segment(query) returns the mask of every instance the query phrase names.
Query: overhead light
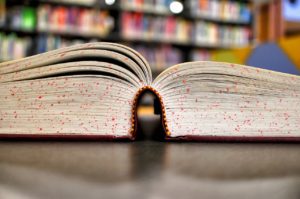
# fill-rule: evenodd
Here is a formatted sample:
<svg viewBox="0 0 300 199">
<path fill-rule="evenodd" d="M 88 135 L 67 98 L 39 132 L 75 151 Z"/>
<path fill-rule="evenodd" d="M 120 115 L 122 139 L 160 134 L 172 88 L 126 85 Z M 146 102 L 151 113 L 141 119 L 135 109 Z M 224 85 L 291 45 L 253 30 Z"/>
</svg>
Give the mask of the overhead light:
<svg viewBox="0 0 300 199">
<path fill-rule="evenodd" d="M 115 0 L 105 0 L 105 3 L 108 5 L 113 5 L 115 2 Z"/>
<path fill-rule="evenodd" d="M 175 14 L 178 14 L 182 12 L 183 10 L 183 6 L 182 2 L 178 1 L 174 0 L 176 1 L 172 1 L 170 5 L 170 11 Z"/>
</svg>

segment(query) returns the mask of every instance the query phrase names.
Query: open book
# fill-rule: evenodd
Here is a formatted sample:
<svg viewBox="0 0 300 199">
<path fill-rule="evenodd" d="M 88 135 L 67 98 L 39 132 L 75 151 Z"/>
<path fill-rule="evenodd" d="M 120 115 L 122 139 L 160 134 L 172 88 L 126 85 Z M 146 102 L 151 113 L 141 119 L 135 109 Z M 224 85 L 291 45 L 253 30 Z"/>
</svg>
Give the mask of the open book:
<svg viewBox="0 0 300 199">
<path fill-rule="evenodd" d="M 179 64 L 169 68 L 161 73 L 156 79 L 152 80 L 151 70 L 147 62 L 140 54 L 125 46 L 113 43 L 89 43 L 77 45 L 14 61 L 7 62 L 0 64 L 0 137 L 34 137 L 103 138 L 115 139 L 120 138 L 134 139 L 137 135 L 137 105 L 142 94 L 146 91 L 152 91 L 157 97 L 159 107 L 161 111 L 161 120 L 165 133 L 165 138 L 215 140 L 300 140 L 300 77 L 246 66 L 227 63 L 211 62 L 192 62 Z"/>
</svg>

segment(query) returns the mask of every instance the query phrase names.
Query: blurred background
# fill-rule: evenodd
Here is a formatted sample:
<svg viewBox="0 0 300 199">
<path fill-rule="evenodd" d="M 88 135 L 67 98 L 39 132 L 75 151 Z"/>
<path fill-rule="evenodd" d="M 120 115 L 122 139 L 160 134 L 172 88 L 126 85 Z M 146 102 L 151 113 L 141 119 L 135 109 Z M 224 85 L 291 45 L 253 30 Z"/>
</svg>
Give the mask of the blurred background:
<svg viewBox="0 0 300 199">
<path fill-rule="evenodd" d="M 300 75 L 300 0 L 0 0 L 0 62 L 16 59 L 79 43 L 95 41 L 105 41 L 116 42 L 127 45 L 139 51 L 149 61 L 155 76 L 168 67 L 181 62 L 200 60 L 223 61 L 260 67 Z M 112 143 L 102 142 L 36 142 L 0 141 L 0 198 L 150 198 L 224 198 L 257 198 L 296 199 L 300 198 L 300 144 L 266 143 L 223 143 L 139 142 Z M 156 123 L 145 116 L 138 119 L 143 123 L 144 131 L 154 132 L 159 124 L 159 115 L 155 115 Z M 153 116 L 153 107 L 144 107 L 139 108 L 139 114 Z M 144 104 L 153 103 L 151 96 Z"/>
<path fill-rule="evenodd" d="M 127 45 L 137 50 L 147 59 L 156 75 L 169 66 L 182 62 L 199 60 L 222 61 L 251 65 L 299 75 L 300 61 L 297 54 L 300 50 L 300 0 L 294 0 L 59 0 L 0 0 L 0 61 L 5 61 L 20 58 L 79 43 L 95 41 L 111 41 Z"/>
</svg>

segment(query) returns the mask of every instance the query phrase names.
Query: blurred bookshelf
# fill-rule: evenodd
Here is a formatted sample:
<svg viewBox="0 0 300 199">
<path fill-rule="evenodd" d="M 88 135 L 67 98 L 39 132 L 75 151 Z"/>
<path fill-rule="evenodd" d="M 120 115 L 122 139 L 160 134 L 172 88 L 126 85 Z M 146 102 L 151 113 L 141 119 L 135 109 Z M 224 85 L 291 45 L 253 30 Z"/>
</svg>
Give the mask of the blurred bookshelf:
<svg viewBox="0 0 300 199">
<path fill-rule="evenodd" d="M 5 61 L 41 53 L 58 48 L 74 44 L 95 41 L 111 41 L 127 45 L 139 51 L 149 62 L 156 74 L 168 67 L 181 62 L 197 60 L 211 60 L 210 52 L 214 50 L 235 48 L 247 46 L 252 43 L 253 37 L 252 2 L 248 0 L 185 0 L 179 1 L 167 0 L 49 0 L 0 0 L 0 60 Z M 173 2 L 181 2 L 183 7 L 182 13 L 178 11 L 178 7 L 172 10 Z"/>
</svg>

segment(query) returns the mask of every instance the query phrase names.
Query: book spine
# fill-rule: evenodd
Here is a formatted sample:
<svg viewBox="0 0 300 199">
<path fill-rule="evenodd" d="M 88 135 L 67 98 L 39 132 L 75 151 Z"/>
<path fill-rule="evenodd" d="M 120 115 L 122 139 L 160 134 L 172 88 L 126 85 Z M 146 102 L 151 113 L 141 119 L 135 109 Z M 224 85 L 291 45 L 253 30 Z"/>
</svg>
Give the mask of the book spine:
<svg viewBox="0 0 300 199">
<path fill-rule="evenodd" d="M 165 137 L 166 137 L 170 136 L 170 132 L 167 124 L 167 120 L 166 115 L 165 108 L 162 97 L 157 90 L 150 86 L 144 86 L 138 90 L 133 100 L 132 108 L 131 125 L 130 134 L 132 138 L 135 138 L 137 135 L 137 112 L 137 108 L 138 102 L 140 98 L 145 91 L 151 91 L 156 96 L 159 101 L 162 115 L 161 120 L 163 127 L 165 131 Z"/>
</svg>

